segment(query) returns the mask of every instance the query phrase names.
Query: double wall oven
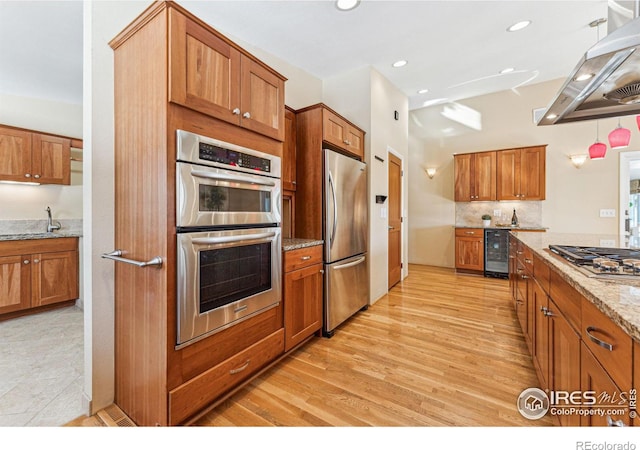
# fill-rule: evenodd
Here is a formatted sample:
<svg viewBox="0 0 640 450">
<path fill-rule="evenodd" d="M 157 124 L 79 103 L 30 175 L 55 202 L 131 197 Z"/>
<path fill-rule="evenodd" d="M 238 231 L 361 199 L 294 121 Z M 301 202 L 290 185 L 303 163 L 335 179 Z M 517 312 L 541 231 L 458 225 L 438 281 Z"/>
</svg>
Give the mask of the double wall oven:
<svg viewBox="0 0 640 450">
<path fill-rule="evenodd" d="M 176 196 L 177 254 L 177 348 L 183 347 L 278 305 L 281 299 L 281 162 L 279 157 L 177 129 Z"/>
</svg>

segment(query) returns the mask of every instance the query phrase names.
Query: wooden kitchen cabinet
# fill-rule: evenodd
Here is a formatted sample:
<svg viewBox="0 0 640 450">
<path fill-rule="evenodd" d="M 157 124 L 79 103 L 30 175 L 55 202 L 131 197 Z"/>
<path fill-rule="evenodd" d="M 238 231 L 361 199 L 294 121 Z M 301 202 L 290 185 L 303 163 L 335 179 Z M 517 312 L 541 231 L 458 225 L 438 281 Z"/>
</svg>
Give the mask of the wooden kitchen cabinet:
<svg viewBox="0 0 640 450">
<path fill-rule="evenodd" d="M 283 302 L 186 345 L 177 346 L 178 314 L 176 279 L 180 276 L 176 243 L 176 132 L 182 130 L 282 157 L 284 130 L 284 78 L 175 2 L 161 1 L 152 3 L 109 43 L 114 52 L 115 106 L 114 124 L 115 192 L 115 247 L 122 250 L 130 260 L 146 261 L 159 255 L 162 266 L 139 267 L 115 262 L 114 300 L 115 329 L 115 404 L 139 426 L 183 425 L 218 404 L 284 354 L 284 321 Z M 241 117 L 248 111 L 251 117 Z"/>
<path fill-rule="evenodd" d="M 12 127 L 0 126 L 0 180 L 24 182 L 35 182 L 43 184 L 70 184 L 70 157 L 71 139 L 63 137 L 50 135 Z"/>
<path fill-rule="evenodd" d="M 533 303 L 534 321 L 533 352 L 532 356 L 534 364 L 542 389 L 546 389 L 550 386 L 549 381 L 549 322 L 547 314 L 549 307 L 549 300 L 547 295 L 537 282 L 534 282 L 533 297 L 531 300 Z"/>
<path fill-rule="evenodd" d="M 352 154 L 361 160 L 364 158 L 364 132 L 351 124 L 345 119 L 340 116 L 336 113 L 327 108 L 323 108 L 322 114 L 323 126 L 323 140 Z"/>
<path fill-rule="evenodd" d="M 286 106 L 285 113 L 285 136 L 283 144 L 282 169 L 282 176 L 281 180 L 282 184 L 282 189 L 286 191 L 296 191 L 296 150 L 297 146 L 296 139 L 297 132 L 296 127 L 296 114 L 294 110 Z"/>
<path fill-rule="evenodd" d="M 487 201 L 496 200 L 496 151 L 485 152 L 462 154 L 454 155 L 454 176 L 455 182 L 454 195 L 455 201 L 461 202 L 476 201 Z"/>
<path fill-rule="evenodd" d="M 544 200 L 546 193 L 545 181 L 546 177 L 546 145 L 502 150 L 496 151 L 497 183 L 497 200 Z"/>
<path fill-rule="evenodd" d="M 323 298 L 323 281 L 322 246 L 314 246 L 289 251 L 284 253 L 284 290 L 283 294 L 284 302 L 285 352 L 290 350 L 311 336 L 321 328 L 322 324 Z"/>
<path fill-rule="evenodd" d="M 78 238 L 53 238 L 46 239 L 11 241 L 0 242 L 0 314 L 7 318 L 31 312 L 39 311 L 43 306 L 75 301 L 79 295 L 79 287 Z"/>
<path fill-rule="evenodd" d="M 484 272 L 484 230 L 479 228 L 456 228 L 455 233 L 455 264 L 456 270 L 479 272 Z"/>
<path fill-rule="evenodd" d="M 169 100 L 176 103 L 216 118 L 251 130 L 282 142 L 285 134 L 284 112 L 284 77 L 242 51 L 225 38 L 188 17 L 180 11 L 172 10 L 170 14 L 170 67 Z"/>
<path fill-rule="evenodd" d="M 322 210 L 323 206 L 322 197 L 323 173 L 323 149 L 328 148 L 358 159 L 362 159 L 364 154 L 364 131 L 343 118 L 342 121 L 348 124 L 360 138 L 351 141 L 351 146 L 347 146 L 336 138 L 341 132 L 336 130 L 341 127 L 335 124 L 334 131 L 326 130 L 324 117 L 341 118 L 337 113 L 327 106 L 320 103 L 296 111 L 296 165 L 297 179 L 295 199 L 295 237 L 313 239 L 323 239 Z M 351 148 L 357 143 L 358 150 Z M 332 113 L 326 117 L 325 112 Z"/>
</svg>

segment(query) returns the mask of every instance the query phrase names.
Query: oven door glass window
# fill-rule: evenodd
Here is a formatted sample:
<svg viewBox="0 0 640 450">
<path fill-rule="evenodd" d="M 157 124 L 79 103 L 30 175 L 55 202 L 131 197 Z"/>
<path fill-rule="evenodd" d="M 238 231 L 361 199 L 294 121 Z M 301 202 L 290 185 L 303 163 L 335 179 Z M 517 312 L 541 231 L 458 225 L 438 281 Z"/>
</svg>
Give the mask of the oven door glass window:
<svg viewBox="0 0 640 450">
<path fill-rule="evenodd" d="M 204 212 L 266 212 L 271 212 L 271 191 L 267 191 L 254 189 L 245 189 L 233 187 L 217 186 L 205 184 L 199 184 L 199 211 Z"/>
<path fill-rule="evenodd" d="M 271 242 L 210 250 L 199 252 L 200 276 L 200 314 L 271 289 Z"/>
</svg>

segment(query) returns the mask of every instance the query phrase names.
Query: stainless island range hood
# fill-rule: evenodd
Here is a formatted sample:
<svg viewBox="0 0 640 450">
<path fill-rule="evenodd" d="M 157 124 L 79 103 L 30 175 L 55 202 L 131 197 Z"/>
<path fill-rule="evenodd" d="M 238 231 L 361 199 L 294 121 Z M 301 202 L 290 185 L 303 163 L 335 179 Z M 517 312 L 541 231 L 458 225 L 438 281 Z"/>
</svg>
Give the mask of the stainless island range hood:
<svg viewBox="0 0 640 450">
<path fill-rule="evenodd" d="M 548 125 L 636 114 L 640 114 L 640 23 L 639 10 L 640 0 L 623 2 L 609 0 L 609 34 L 587 51 L 572 72 L 558 94 L 537 121 L 537 125 Z M 616 27 L 621 23 L 625 23 L 611 32 L 611 26 Z M 627 14 L 626 21 L 620 18 Z"/>
</svg>

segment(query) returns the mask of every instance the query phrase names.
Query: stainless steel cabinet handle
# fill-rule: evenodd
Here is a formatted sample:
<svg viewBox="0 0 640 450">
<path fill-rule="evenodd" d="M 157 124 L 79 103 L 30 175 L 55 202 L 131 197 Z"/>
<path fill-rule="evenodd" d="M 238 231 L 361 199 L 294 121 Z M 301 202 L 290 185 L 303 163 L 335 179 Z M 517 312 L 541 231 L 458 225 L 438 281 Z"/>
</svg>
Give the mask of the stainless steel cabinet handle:
<svg viewBox="0 0 640 450">
<path fill-rule="evenodd" d="M 240 110 L 239 108 L 234 108 L 236 109 L 233 109 L 232 113 L 235 115 L 239 115 L 241 111 Z"/>
<path fill-rule="evenodd" d="M 247 309 L 248 309 L 248 305 L 243 305 L 234 309 L 234 313 L 239 313 Z"/>
<path fill-rule="evenodd" d="M 102 258 L 110 259 L 116 261 L 134 265 L 140 267 L 155 266 L 158 268 L 162 268 L 163 261 L 161 257 L 157 256 L 148 261 L 144 262 L 121 257 L 123 253 L 122 250 L 114 250 L 113 252 L 107 253 L 101 255 Z"/>
<path fill-rule="evenodd" d="M 476 233 L 471 231 L 466 231 L 465 234 L 469 235 L 473 235 Z"/>
<path fill-rule="evenodd" d="M 31 174 L 30 173 L 26 173 L 25 176 L 26 178 L 30 178 L 31 176 Z"/>
<path fill-rule="evenodd" d="M 300 258 L 301 260 L 306 261 L 311 259 L 311 256 L 304 256 Z"/>
<path fill-rule="evenodd" d="M 522 275 L 521 278 L 524 279 L 529 279 L 530 277 L 526 275 Z"/>
<path fill-rule="evenodd" d="M 274 181 L 262 180 L 249 177 L 238 176 L 237 174 L 232 175 L 217 173 L 213 173 L 205 171 L 196 170 L 192 170 L 191 175 L 195 177 L 215 180 L 230 181 L 251 184 L 258 185 L 271 186 L 275 186 L 276 184 Z"/>
<path fill-rule="evenodd" d="M 334 267 L 334 270 L 339 270 L 355 266 L 365 261 L 365 257 L 364 256 L 360 258 L 359 259 L 352 262 L 340 265 Z"/>
<path fill-rule="evenodd" d="M 608 415 L 606 416 L 607 426 L 610 427 L 624 427 L 625 425 L 623 421 L 622 420 L 618 420 L 614 421 L 610 415 Z"/>
<path fill-rule="evenodd" d="M 231 374 L 236 374 L 243 371 L 248 367 L 250 363 L 250 359 L 247 359 L 245 363 L 241 366 L 237 368 L 233 369 L 232 369 L 228 372 Z"/>
<path fill-rule="evenodd" d="M 530 259 L 525 258 L 525 263 L 530 264 L 532 264 L 532 260 Z"/>
<path fill-rule="evenodd" d="M 523 251 L 517 251 L 515 252 L 519 255 L 522 255 L 523 253 Z"/>
<path fill-rule="evenodd" d="M 324 274 L 325 272 L 322 268 L 319 272 L 319 273 Z"/>
<path fill-rule="evenodd" d="M 41 177 L 39 176 L 41 175 L 38 174 L 34 175 L 35 180 L 36 179 L 39 179 Z"/>
<path fill-rule="evenodd" d="M 275 232 L 270 232 L 268 233 L 258 233 L 233 236 L 211 237 L 195 238 L 190 241 L 194 244 L 203 245 L 238 242 L 260 239 L 266 239 L 271 238 L 275 236 Z"/>
<path fill-rule="evenodd" d="M 586 332 L 590 340 L 600 346 L 610 351 L 613 351 L 613 345 L 599 339 L 592 334 L 591 333 L 598 330 L 596 327 L 590 326 L 586 328 Z"/>
<path fill-rule="evenodd" d="M 548 317 L 552 317 L 556 315 L 550 311 L 552 310 L 550 310 L 546 308 L 545 307 L 544 316 Z"/>
<path fill-rule="evenodd" d="M 248 119 L 252 117 L 251 116 L 249 112 L 245 112 L 243 115 L 243 117 Z"/>
<path fill-rule="evenodd" d="M 40 260 L 39 259 L 35 259 L 32 261 L 36 264 L 40 262 Z"/>
<path fill-rule="evenodd" d="M 27 265 L 28 264 L 31 262 L 27 259 L 23 261 L 23 264 Z"/>
</svg>

